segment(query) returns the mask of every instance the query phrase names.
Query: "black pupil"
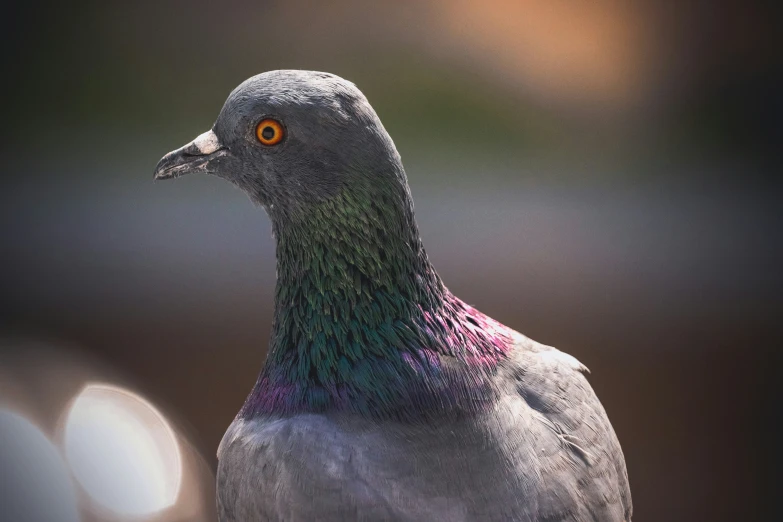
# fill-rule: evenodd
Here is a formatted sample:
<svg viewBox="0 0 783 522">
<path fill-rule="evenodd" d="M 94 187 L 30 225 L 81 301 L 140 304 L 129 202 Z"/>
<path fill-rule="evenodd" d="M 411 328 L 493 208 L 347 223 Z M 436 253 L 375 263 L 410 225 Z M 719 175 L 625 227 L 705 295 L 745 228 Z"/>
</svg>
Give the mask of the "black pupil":
<svg viewBox="0 0 783 522">
<path fill-rule="evenodd" d="M 266 126 L 262 131 L 262 135 L 264 139 L 269 140 L 270 140 L 274 137 L 276 133 L 273 127 L 269 126 Z"/>
</svg>

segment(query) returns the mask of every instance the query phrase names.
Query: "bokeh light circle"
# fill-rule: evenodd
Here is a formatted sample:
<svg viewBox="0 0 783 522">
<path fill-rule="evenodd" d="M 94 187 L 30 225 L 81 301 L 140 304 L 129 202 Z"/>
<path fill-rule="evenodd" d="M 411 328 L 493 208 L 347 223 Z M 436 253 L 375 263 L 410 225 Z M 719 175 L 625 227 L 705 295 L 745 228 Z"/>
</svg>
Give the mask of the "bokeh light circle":
<svg viewBox="0 0 783 522">
<path fill-rule="evenodd" d="M 30 522 L 49 521 L 76 522 L 80 520 L 75 492 L 70 473 L 58 450 L 39 429 L 23 416 L 8 410 L 0 409 L 0 520 L 7 520 L 17 522 Z"/>
<path fill-rule="evenodd" d="M 67 414 L 64 431 L 64 449 L 66 458 L 76 479 L 91 499 L 100 506 L 116 515 L 136 517 L 157 513 L 175 504 L 182 481 L 182 461 L 176 435 L 160 412 L 137 394 L 115 386 L 103 384 L 89 384 L 76 397 Z"/>
</svg>

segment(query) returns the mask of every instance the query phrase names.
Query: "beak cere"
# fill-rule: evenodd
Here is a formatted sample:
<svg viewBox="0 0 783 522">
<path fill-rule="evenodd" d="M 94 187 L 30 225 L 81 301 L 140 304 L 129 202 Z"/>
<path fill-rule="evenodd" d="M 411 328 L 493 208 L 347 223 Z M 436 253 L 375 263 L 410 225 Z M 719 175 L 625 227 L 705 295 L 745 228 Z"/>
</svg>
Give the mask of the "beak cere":
<svg viewBox="0 0 783 522">
<path fill-rule="evenodd" d="M 214 132 L 211 130 L 200 134 L 192 143 L 202 155 L 206 155 L 214 153 L 221 147 L 217 137 Z"/>
<path fill-rule="evenodd" d="M 216 158 L 226 155 L 227 149 L 222 145 L 214 132 L 211 130 L 199 135 L 196 139 L 182 147 L 167 154 L 161 159 L 156 167 L 154 175 L 155 180 L 175 178 L 188 173 L 200 171 L 208 174 L 210 162 Z"/>
</svg>

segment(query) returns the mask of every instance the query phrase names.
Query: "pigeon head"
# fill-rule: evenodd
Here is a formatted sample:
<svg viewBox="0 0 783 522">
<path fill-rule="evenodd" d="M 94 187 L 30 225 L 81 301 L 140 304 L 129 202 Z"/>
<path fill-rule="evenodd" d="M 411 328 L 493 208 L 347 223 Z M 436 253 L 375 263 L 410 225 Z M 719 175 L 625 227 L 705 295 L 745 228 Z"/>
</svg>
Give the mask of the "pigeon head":
<svg viewBox="0 0 783 522">
<path fill-rule="evenodd" d="M 376 190 L 408 191 L 399 156 L 392 141 L 370 104 L 353 83 L 328 73 L 292 70 L 282 70 L 255 75 L 239 85 L 228 97 L 212 129 L 200 135 L 193 141 L 163 157 L 156 168 L 155 179 L 175 178 L 194 171 L 219 176 L 235 184 L 266 209 L 272 219 L 296 219 L 314 206 L 347 190 L 366 193 L 370 198 Z"/>
<path fill-rule="evenodd" d="M 263 206 L 270 217 L 276 241 L 277 274 L 273 328 L 267 360 L 255 388 L 242 410 L 244 415 L 278 411 L 317 411 L 346 408 L 369 415 L 415 415 L 411 405 L 419 404 L 421 414 L 448 407 L 460 407 L 460 401 L 475 396 L 486 383 L 471 371 L 463 379 L 450 370 L 457 359 L 476 367 L 479 375 L 504 355 L 508 340 L 499 327 L 449 293 L 430 263 L 420 239 L 404 169 L 394 144 L 366 99 L 352 83 L 330 74 L 301 71 L 274 71 L 252 77 L 237 87 L 228 97 L 212 129 L 164 157 L 156 167 L 155 179 L 174 178 L 193 171 L 221 176 L 245 191 L 252 199 Z"/>
</svg>

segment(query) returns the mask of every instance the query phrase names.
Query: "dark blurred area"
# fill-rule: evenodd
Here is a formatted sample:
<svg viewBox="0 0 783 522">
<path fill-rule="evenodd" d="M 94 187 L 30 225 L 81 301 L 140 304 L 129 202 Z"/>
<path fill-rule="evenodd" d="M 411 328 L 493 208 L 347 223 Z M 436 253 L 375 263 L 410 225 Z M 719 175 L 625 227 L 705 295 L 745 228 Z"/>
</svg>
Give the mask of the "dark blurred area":
<svg viewBox="0 0 783 522">
<path fill-rule="evenodd" d="M 535 339 L 573 354 L 591 369 L 590 380 L 608 412 L 625 451 L 637 521 L 773 520 L 773 496 L 780 491 L 779 393 L 783 248 L 780 181 L 783 110 L 781 19 L 772 2 L 457 1 L 389 2 L 161 2 L 13 3 L 4 6 L 0 206 L 0 338 L 42 341 L 106 367 L 177 420 L 213 468 L 217 445 L 249 391 L 264 360 L 271 323 L 275 274 L 274 247 L 266 215 L 221 179 L 199 177 L 153 184 L 152 171 L 160 156 L 209 129 L 229 92 L 245 78 L 268 69 L 293 68 L 329 71 L 355 82 L 374 106 L 403 155 L 427 252 L 452 291 L 484 312 Z M 35 383 L 33 403 L 52 393 L 45 379 Z"/>
</svg>

